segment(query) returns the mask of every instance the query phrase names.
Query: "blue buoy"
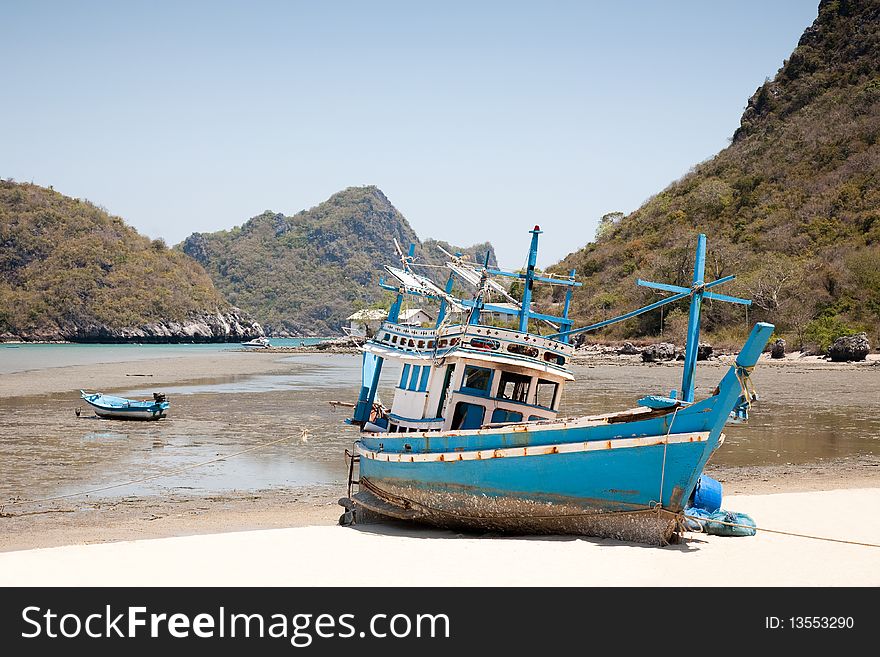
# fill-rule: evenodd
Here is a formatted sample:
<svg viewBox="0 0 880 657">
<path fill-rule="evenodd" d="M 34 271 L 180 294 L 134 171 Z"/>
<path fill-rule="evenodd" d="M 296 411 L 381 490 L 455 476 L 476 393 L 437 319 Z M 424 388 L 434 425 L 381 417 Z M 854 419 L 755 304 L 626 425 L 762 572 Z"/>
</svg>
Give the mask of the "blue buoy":
<svg viewBox="0 0 880 657">
<path fill-rule="evenodd" d="M 702 474 L 699 478 L 694 491 L 692 506 L 698 508 L 711 512 L 715 512 L 721 508 L 722 498 L 722 486 L 720 482 L 704 474 Z"/>
</svg>

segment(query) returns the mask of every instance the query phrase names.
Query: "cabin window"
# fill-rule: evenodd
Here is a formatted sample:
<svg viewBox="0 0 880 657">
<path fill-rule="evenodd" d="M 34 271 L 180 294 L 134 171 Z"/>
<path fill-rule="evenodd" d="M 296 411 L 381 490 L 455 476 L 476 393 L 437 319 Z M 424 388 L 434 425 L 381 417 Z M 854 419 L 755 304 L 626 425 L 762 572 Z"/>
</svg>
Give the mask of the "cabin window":
<svg viewBox="0 0 880 657">
<path fill-rule="evenodd" d="M 417 348 L 422 349 L 425 347 L 425 341 L 423 340 L 419 340 L 417 346 Z"/>
<path fill-rule="evenodd" d="M 408 344 L 409 347 L 415 347 L 415 342 L 413 339 L 409 339 Z"/>
<path fill-rule="evenodd" d="M 441 339 L 439 342 L 439 347 L 442 348 L 447 346 L 448 342 L 446 339 Z"/>
<path fill-rule="evenodd" d="M 492 374 L 491 369 L 467 365 L 465 368 L 461 388 L 465 391 L 483 396 L 488 396 L 491 384 Z"/>
<path fill-rule="evenodd" d="M 496 396 L 497 398 L 510 400 L 523 403 L 527 403 L 531 380 L 529 376 L 507 372 L 502 372 Z"/>
<path fill-rule="evenodd" d="M 473 338 L 470 340 L 470 344 L 473 348 L 487 350 L 497 350 L 501 344 L 497 340 L 484 338 Z"/>
<path fill-rule="evenodd" d="M 522 413 L 504 409 L 498 408 L 493 411 L 491 423 L 521 422 L 522 418 Z"/>
<path fill-rule="evenodd" d="M 391 342 L 393 343 L 397 343 L 398 338 L 395 334 L 393 337 L 392 335 Z"/>
<path fill-rule="evenodd" d="M 530 422 L 534 421 L 544 420 L 548 418 L 536 415 L 530 415 L 528 419 Z"/>
<path fill-rule="evenodd" d="M 458 344 L 459 340 L 459 338 L 455 337 L 453 338 L 451 338 L 450 343 L 451 346 L 454 346 Z"/>
<path fill-rule="evenodd" d="M 533 358 L 537 358 L 539 353 L 538 349 L 532 346 L 516 343 L 509 343 L 506 349 L 511 353 Z"/>
<path fill-rule="evenodd" d="M 411 375 L 407 389 L 413 391 L 417 390 L 420 373 L 422 367 L 416 365 L 412 367 L 412 371 Z"/>
<path fill-rule="evenodd" d="M 433 349 L 435 345 L 435 343 L 433 340 L 429 340 L 431 341 L 428 341 L 427 346 L 428 349 Z"/>
<path fill-rule="evenodd" d="M 556 382 L 540 379 L 538 381 L 536 395 L 536 405 L 550 409 L 554 407 L 558 385 Z"/>
<path fill-rule="evenodd" d="M 399 388 L 405 389 L 407 384 L 410 372 L 410 364 L 404 364 L 399 385 Z"/>
<path fill-rule="evenodd" d="M 421 375 L 418 388 L 418 391 L 423 392 L 427 390 L 428 381 L 430 373 L 430 366 L 424 366 L 422 369 Z"/>
<path fill-rule="evenodd" d="M 565 364 L 565 360 L 564 356 L 558 355 L 552 352 L 548 351 L 544 353 L 544 360 L 549 363 L 555 363 L 561 366 Z"/>
<path fill-rule="evenodd" d="M 451 427 L 453 430 L 460 429 L 478 429 L 482 426 L 485 413 L 485 408 L 481 405 L 464 402 L 460 402 L 456 404 Z"/>
</svg>

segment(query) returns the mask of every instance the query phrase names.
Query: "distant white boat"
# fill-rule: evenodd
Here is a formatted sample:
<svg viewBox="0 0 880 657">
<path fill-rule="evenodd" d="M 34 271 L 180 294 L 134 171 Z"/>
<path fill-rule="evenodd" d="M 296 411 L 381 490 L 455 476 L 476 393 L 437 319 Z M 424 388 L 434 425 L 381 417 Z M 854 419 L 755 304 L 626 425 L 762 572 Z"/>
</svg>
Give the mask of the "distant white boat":
<svg viewBox="0 0 880 657">
<path fill-rule="evenodd" d="M 243 347 L 260 348 L 268 348 L 271 346 L 268 339 L 265 337 L 259 337 L 250 341 L 241 343 Z"/>
</svg>

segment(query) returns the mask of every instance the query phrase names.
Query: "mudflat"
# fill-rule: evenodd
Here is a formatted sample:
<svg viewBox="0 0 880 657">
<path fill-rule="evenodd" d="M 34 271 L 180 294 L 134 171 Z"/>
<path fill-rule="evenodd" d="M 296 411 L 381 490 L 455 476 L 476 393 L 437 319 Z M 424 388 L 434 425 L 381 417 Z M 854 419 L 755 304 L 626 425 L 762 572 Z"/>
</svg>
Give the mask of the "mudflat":
<svg viewBox="0 0 880 657">
<path fill-rule="evenodd" d="M 0 551 L 306 526 L 334 526 L 341 511 L 335 502 L 346 493 L 346 474 L 342 453 L 353 438 L 326 402 L 337 397 L 347 400 L 359 366 L 357 356 L 226 351 L 173 357 L 35 369 L 0 375 L 0 408 L 3 412 L 0 441 L 8 471 L 0 507 Z M 872 365 L 850 366 L 792 360 L 761 363 L 753 376 L 763 396 L 749 425 L 730 427 L 728 439 L 707 467 L 707 473 L 723 482 L 726 496 L 880 488 L 880 433 L 875 405 L 880 369 Z M 621 362 L 580 365 L 579 382 L 568 392 L 566 413 L 574 414 L 634 401 L 633 393 L 661 385 L 675 386 L 680 368 Z M 73 417 L 80 387 L 120 392 L 135 389 L 160 389 L 178 385 L 170 419 L 155 423 L 125 423 Z M 194 468 L 190 476 L 151 489 L 123 487 L 80 495 L 104 484 L 131 481 L 147 473 L 161 474 L 211 458 L 218 460 L 208 468 Z M 698 392 L 712 389 L 723 362 L 698 369 Z M 287 435 L 290 441 L 263 451 L 259 445 Z M 255 447 L 246 460 L 222 457 Z M 268 381 L 266 391 L 247 388 L 253 380 Z M 725 507 L 750 513 L 750 508 L 738 508 L 725 497 Z M 825 401 L 827 408 L 810 401 L 811 394 Z M 215 418 L 215 408 L 222 408 L 227 415 Z M 246 402 L 242 409 L 232 412 L 236 402 Z"/>
</svg>

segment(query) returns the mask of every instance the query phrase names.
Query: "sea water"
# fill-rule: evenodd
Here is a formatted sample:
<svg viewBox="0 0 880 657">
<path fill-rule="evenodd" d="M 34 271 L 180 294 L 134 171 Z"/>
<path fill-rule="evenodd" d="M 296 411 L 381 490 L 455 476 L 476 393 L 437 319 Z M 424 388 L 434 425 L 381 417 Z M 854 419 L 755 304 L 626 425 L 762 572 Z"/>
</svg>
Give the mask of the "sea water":
<svg viewBox="0 0 880 657">
<path fill-rule="evenodd" d="M 67 366 L 122 362 L 194 355 L 233 350 L 240 350 L 244 348 L 241 343 L 177 344 L 134 344 L 28 343 L 1 343 L 0 348 L 0 374 Z M 314 344 L 327 338 L 309 337 L 307 338 L 270 338 L 270 345 L 280 347 L 292 347 Z"/>
</svg>

